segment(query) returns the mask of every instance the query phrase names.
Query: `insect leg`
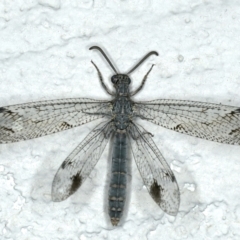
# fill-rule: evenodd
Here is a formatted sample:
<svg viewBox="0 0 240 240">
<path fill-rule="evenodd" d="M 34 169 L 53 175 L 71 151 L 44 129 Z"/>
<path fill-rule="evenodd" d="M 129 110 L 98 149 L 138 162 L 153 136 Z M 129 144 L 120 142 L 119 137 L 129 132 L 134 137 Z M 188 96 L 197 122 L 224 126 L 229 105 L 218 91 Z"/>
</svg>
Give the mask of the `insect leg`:
<svg viewBox="0 0 240 240">
<path fill-rule="evenodd" d="M 154 65 L 154 63 L 144 77 L 142 81 L 140 86 L 134 91 L 130 93 L 130 96 L 132 96 L 138 93 L 143 87 L 148 76 L 152 69 Z"/>
<path fill-rule="evenodd" d="M 115 96 L 115 94 L 110 91 L 105 84 L 103 80 L 103 79 L 102 75 L 100 71 L 96 65 L 92 60 L 91 62 L 94 66 L 96 69 L 98 73 L 99 79 L 103 87 L 107 93 L 113 96 Z"/>
</svg>

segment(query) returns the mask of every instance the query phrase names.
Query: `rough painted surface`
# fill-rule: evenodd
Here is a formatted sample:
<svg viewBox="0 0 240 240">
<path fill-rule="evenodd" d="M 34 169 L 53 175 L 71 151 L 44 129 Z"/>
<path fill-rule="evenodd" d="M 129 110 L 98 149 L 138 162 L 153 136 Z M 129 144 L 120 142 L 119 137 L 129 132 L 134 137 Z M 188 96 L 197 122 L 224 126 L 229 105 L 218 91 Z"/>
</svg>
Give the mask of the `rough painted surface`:
<svg viewBox="0 0 240 240">
<path fill-rule="evenodd" d="M 54 0 L 18 0 L 0 1 L 0 106 L 32 101 L 72 97 L 93 97 L 104 100 L 108 97 L 102 89 L 90 60 L 94 60 L 110 86 L 109 78 L 113 73 L 97 52 L 87 50 L 91 46 L 97 44 L 105 48 L 122 72 L 126 72 L 140 58 L 150 50 L 159 51 L 160 57 L 153 57 L 131 75 L 133 87 L 137 86 L 153 62 L 155 66 L 144 89 L 135 99 L 148 100 L 159 98 L 169 98 L 204 101 L 240 106 L 240 73 L 239 69 L 240 55 L 240 1 L 179 1 L 137 0 L 132 1 Z M 240 167 L 240 147 L 210 142 L 170 131 L 146 122 L 143 126 L 154 134 L 154 140 L 173 169 L 180 187 L 181 195 L 180 211 L 176 218 L 164 214 L 147 193 L 134 162 L 131 192 L 128 213 L 123 223 L 118 228 L 113 228 L 106 216 L 107 175 L 108 147 L 93 172 L 77 193 L 64 202 L 54 204 L 51 200 L 51 183 L 59 165 L 95 124 L 93 123 L 72 130 L 33 140 L 0 146 L 0 238 L 21 240 L 60 239 L 64 240 L 109 239 L 240 239 L 240 187 L 239 183 Z"/>
</svg>

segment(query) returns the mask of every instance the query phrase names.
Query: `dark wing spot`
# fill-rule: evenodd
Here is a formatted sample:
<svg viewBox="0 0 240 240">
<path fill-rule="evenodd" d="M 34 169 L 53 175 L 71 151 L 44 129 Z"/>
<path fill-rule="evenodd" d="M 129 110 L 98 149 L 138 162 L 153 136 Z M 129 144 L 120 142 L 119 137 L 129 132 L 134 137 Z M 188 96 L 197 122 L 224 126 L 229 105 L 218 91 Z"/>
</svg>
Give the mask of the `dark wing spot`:
<svg viewBox="0 0 240 240">
<path fill-rule="evenodd" d="M 228 134 L 231 135 L 237 133 L 239 133 L 240 132 L 240 128 L 238 128 L 233 130 Z"/>
<path fill-rule="evenodd" d="M 2 107 L 0 109 L 0 113 L 4 112 L 5 110 L 6 112 L 6 109 Z"/>
<path fill-rule="evenodd" d="M 68 128 L 72 127 L 72 125 L 71 125 L 66 122 L 62 122 L 60 126 L 60 127 L 65 129 Z"/>
<path fill-rule="evenodd" d="M 150 188 L 150 193 L 154 200 L 159 204 L 160 204 L 161 200 L 161 193 L 163 190 L 163 189 L 160 184 L 159 186 L 157 182 L 154 178 L 154 181 Z"/>
<path fill-rule="evenodd" d="M 180 124 L 176 125 L 173 129 L 174 130 L 181 130 L 185 128 Z"/>
<path fill-rule="evenodd" d="M 2 127 L 1 129 L 4 131 L 14 133 L 14 131 L 10 128 Z"/>
<path fill-rule="evenodd" d="M 171 178 L 172 182 L 176 182 L 176 179 L 174 175 L 172 174 L 171 173 Z"/>
<path fill-rule="evenodd" d="M 64 169 L 66 165 L 67 161 L 64 161 L 61 166 L 62 169 Z"/>
<path fill-rule="evenodd" d="M 65 165 L 71 166 L 72 164 L 71 160 L 69 163 L 68 160 L 66 160 L 62 163 L 61 168 L 63 169 L 67 166 Z"/>
<path fill-rule="evenodd" d="M 237 113 L 240 113 L 240 108 L 237 108 L 237 109 L 231 112 L 230 114 L 233 115 Z"/>
<path fill-rule="evenodd" d="M 15 115 L 17 113 L 10 111 L 12 110 L 9 110 L 5 108 L 2 109 L 4 109 L 3 112 L 8 113 L 10 115 Z"/>
<path fill-rule="evenodd" d="M 82 177 L 81 179 L 80 173 L 78 173 L 71 178 L 72 182 L 72 184 L 70 190 L 70 194 L 72 194 L 80 187 L 82 182 Z"/>
<path fill-rule="evenodd" d="M 168 172 L 166 172 L 165 175 L 169 178 L 170 178 L 172 182 L 175 182 L 176 180 L 174 175 Z"/>
</svg>

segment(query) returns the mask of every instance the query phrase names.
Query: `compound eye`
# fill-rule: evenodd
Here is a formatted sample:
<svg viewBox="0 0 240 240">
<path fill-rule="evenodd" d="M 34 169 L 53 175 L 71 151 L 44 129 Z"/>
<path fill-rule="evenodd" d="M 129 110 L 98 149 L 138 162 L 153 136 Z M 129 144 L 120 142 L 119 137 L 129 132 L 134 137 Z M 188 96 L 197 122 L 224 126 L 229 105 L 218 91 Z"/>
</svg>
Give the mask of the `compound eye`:
<svg viewBox="0 0 240 240">
<path fill-rule="evenodd" d="M 111 77 L 111 80 L 113 84 L 116 84 L 118 81 L 118 77 L 115 75 Z"/>
</svg>

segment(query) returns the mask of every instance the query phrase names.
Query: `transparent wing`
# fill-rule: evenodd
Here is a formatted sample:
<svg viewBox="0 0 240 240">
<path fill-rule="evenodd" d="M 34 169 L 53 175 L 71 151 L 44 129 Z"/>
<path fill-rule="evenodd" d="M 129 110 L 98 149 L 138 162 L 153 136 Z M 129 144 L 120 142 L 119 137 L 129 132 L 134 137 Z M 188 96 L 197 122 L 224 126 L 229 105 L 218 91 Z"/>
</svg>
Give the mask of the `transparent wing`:
<svg viewBox="0 0 240 240">
<path fill-rule="evenodd" d="M 222 143 L 233 144 L 240 145 L 240 108 L 231 106 L 230 106 L 190 101 L 174 100 L 153 100 L 155 101 L 141 102 L 134 103 L 136 116 L 143 118 L 156 124 L 175 131 L 197 137 Z"/>
<path fill-rule="evenodd" d="M 131 138 L 131 146 L 132 150 L 138 169 L 147 188 L 150 194 L 154 200 L 161 208 L 165 212 L 170 215 L 174 215 L 175 216 L 178 212 L 180 201 L 180 195 L 178 185 L 176 181 L 175 177 L 172 171 L 161 154 L 159 150 L 153 141 L 151 134 L 145 131 L 141 126 L 137 126 L 132 124 L 129 130 L 129 134 Z"/>
<path fill-rule="evenodd" d="M 54 178 L 52 186 L 52 197 L 53 201 L 63 201 L 75 192 L 82 184 L 86 178 L 87 178 L 99 159 L 110 137 L 113 130 L 111 123 L 104 122 L 100 124 L 91 131 L 87 136 L 75 149 L 66 159 L 62 164 L 59 169 Z"/>
<path fill-rule="evenodd" d="M 7 143 L 30 139 L 35 138 L 54 133 L 75 127 L 102 117 L 110 111 L 110 102 L 81 98 L 83 99 L 73 99 L 55 100 L 36 102 L 31 103 L 14 105 L 0 108 L 0 143 Z"/>
</svg>

